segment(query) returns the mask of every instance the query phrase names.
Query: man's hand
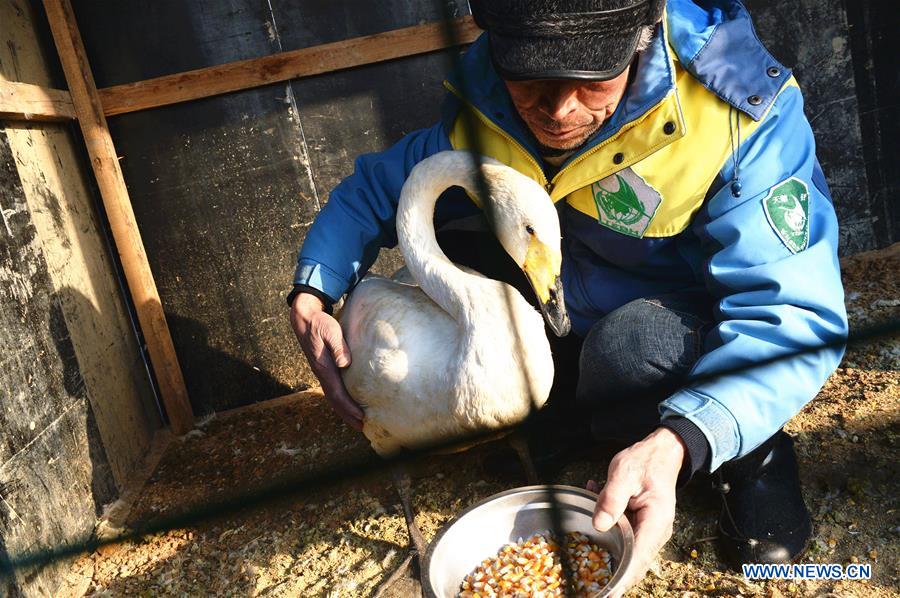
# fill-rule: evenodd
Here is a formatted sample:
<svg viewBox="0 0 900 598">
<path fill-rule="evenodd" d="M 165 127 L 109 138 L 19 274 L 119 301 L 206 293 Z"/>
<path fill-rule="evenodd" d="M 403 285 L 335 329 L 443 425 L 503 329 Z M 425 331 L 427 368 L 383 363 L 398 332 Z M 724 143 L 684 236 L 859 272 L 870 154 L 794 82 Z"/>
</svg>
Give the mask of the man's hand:
<svg viewBox="0 0 900 598">
<path fill-rule="evenodd" d="M 357 430 L 361 430 L 364 413 L 357 403 L 350 397 L 341 379 L 339 369 L 350 365 L 351 357 L 340 326 L 336 319 L 324 311 L 324 306 L 318 298 L 308 293 L 298 293 L 291 307 L 291 323 L 303 351 L 314 373 L 320 382 L 327 400 L 338 415 Z"/>
<path fill-rule="evenodd" d="M 605 531 L 611 528 L 628 509 L 635 536 L 633 561 L 627 571 L 622 592 L 612 595 L 616 598 L 641 580 L 662 547 L 672 535 L 676 501 L 675 488 L 686 450 L 680 438 L 668 428 L 658 428 L 643 440 L 618 453 L 610 463 L 606 483 L 599 495 L 594 513 L 593 524 L 598 531 Z M 590 480 L 587 489 L 597 492 L 599 488 L 597 482 Z"/>
</svg>

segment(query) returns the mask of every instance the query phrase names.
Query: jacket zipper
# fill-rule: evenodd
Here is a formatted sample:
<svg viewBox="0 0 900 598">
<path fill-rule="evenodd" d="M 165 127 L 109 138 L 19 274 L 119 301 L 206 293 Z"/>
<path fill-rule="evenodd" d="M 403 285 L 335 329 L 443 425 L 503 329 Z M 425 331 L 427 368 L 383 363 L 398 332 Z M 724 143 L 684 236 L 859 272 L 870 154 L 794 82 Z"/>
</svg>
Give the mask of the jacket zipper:
<svg viewBox="0 0 900 598">
<path fill-rule="evenodd" d="M 555 186 L 556 182 L 562 174 L 605 146 L 619 138 L 623 134 L 632 128 L 636 127 L 658 109 L 669 96 L 665 96 L 661 101 L 642 114 L 641 116 L 623 125 L 614 135 L 595 146 L 586 152 L 578 156 L 558 172 L 550 183 L 550 187 Z"/>
</svg>

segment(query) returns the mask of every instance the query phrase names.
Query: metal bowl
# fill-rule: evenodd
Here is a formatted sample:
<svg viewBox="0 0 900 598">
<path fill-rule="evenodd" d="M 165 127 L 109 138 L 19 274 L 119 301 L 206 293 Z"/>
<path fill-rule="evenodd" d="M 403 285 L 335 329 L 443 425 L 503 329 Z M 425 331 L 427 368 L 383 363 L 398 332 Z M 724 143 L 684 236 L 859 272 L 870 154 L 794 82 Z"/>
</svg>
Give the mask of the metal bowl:
<svg viewBox="0 0 900 598">
<path fill-rule="evenodd" d="M 462 580 L 486 558 L 493 557 L 503 545 L 531 535 L 553 529 L 551 513 L 551 494 L 557 503 L 563 532 L 581 532 L 610 553 L 615 570 L 609 584 L 590 598 L 604 598 L 620 585 L 632 556 L 634 538 L 631 526 L 624 516 L 611 530 L 601 533 L 592 527 L 592 516 L 597 497 L 594 493 L 576 487 L 557 485 L 543 485 L 517 488 L 496 494 L 470 507 L 445 525 L 427 549 L 423 563 L 423 593 L 428 598 L 452 598 L 458 595 Z"/>
</svg>

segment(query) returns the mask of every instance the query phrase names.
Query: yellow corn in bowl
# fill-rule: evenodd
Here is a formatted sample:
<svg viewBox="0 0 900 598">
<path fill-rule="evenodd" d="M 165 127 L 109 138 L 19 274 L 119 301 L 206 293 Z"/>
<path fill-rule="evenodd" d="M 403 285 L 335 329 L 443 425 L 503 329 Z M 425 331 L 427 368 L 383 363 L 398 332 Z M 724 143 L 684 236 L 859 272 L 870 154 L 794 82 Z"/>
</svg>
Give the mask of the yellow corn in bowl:
<svg viewBox="0 0 900 598">
<path fill-rule="evenodd" d="M 578 588 L 578 570 L 568 569 L 580 597 L 602 598 L 618 587 L 630 562 L 633 548 L 633 532 L 625 516 L 611 530 L 602 533 L 594 530 L 591 521 L 597 494 L 576 487 L 543 485 L 518 488 L 496 494 L 470 507 L 445 525 L 430 545 L 423 560 L 423 594 L 428 598 L 454 598 L 464 594 L 464 581 L 471 583 L 477 570 L 485 574 L 485 562 L 492 566 L 501 550 L 517 550 L 507 546 L 522 541 L 526 543 L 536 535 L 561 545 L 561 539 L 571 532 L 583 534 L 588 544 L 600 549 L 594 557 L 608 553 L 612 574 L 605 586 Z M 512 576 L 506 570 L 489 589 L 480 584 L 477 594 L 481 596 L 496 595 L 501 581 L 521 581 L 514 566 Z M 491 569 L 492 574 L 481 578 L 494 578 L 499 571 Z M 525 568 L 534 563 L 525 563 Z"/>
</svg>

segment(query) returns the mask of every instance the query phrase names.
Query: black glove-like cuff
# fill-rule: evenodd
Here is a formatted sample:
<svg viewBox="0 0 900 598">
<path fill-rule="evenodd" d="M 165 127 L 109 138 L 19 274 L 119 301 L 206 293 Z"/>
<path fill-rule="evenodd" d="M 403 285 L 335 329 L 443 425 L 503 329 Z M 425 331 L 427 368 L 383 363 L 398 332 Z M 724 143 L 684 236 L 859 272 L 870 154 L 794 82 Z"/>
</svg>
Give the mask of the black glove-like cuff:
<svg viewBox="0 0 900 598">
<path fill-rule="evenodd" d="M 671 417 L 662 421 L 660 425 L 671 430 L 679 436 L 686 446 L 688 456 L 681 468 L 677 482 L 677 487 L 681 488 L 689 481 L 695 473 L 706 466 L 709 458 L 710 452 L 708 441 L 702 431 L 691 421 L 683 417 Z"/>
<path fill-rule="evenodd" d="M 292 307 L 294 300 L 299 293 L 308 293 L 318 298 L 323 303 L 324 311 L 330 315 L 333 313 L 333 306 L 335 301 L 321 291 L 311 286 L 300 284 L 295 284 L 293 288 L 287 296 L 286 300 L 289 307 Z"/>
</svg>

